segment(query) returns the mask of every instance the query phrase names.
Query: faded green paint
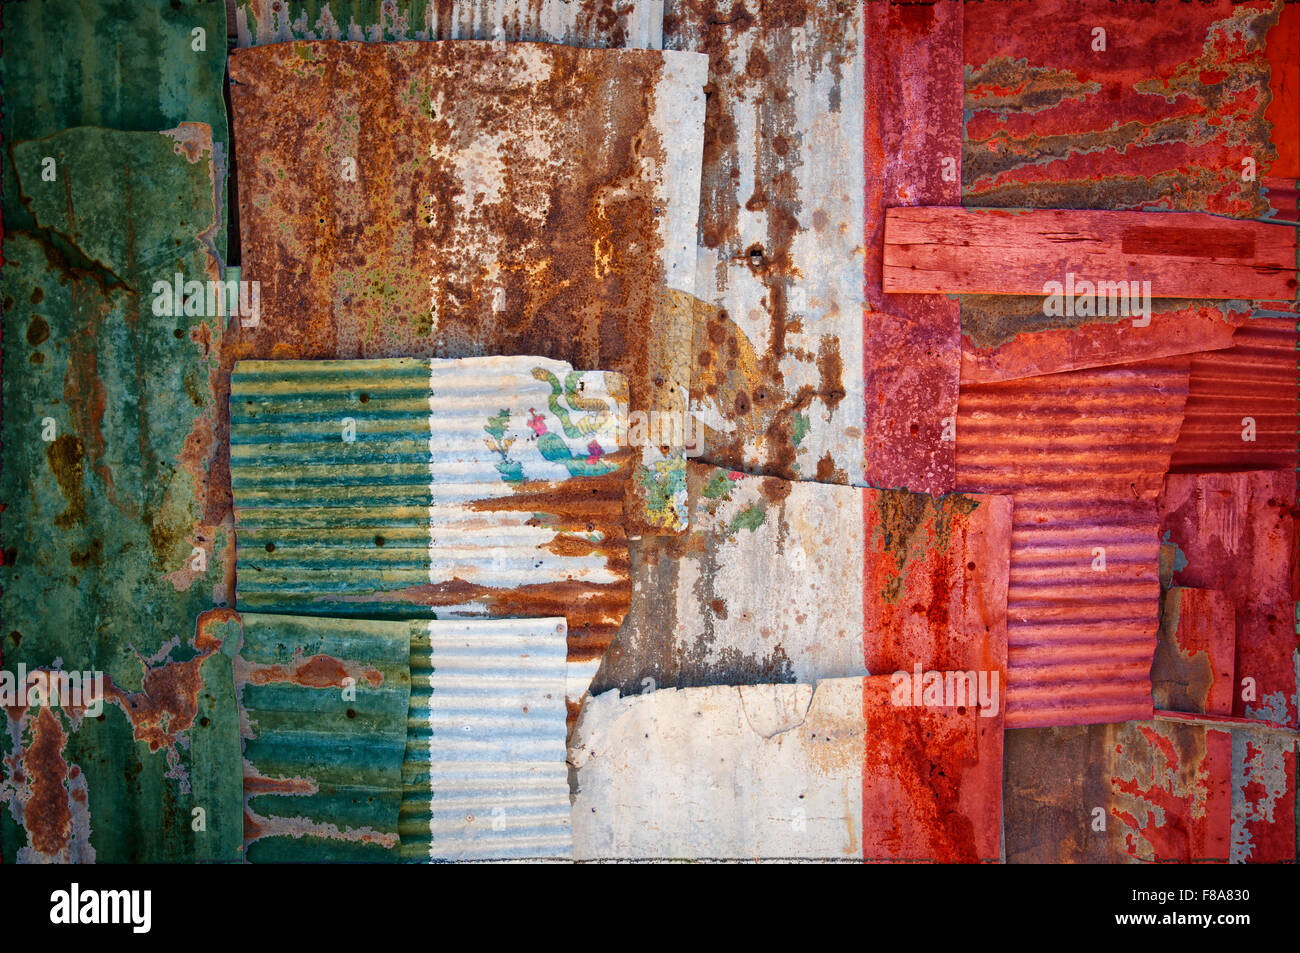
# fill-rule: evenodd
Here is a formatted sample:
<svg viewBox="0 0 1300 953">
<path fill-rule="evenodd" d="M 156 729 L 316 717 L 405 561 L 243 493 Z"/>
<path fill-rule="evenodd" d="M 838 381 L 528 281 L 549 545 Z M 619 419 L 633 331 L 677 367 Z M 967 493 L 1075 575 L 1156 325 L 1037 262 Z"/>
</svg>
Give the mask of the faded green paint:
<svg viewBox="0 0 1300 953">
<path fill-rule="evenodd" d="M 425 631 L 424 623 L 245 614 L 242 618 L 243 641 L 235 675 L 246 720 L 245 771 L 247 857 L 254 862 L 398 861 L 400 852 L 398 825 L 403 788 L 402 767 L 406 752 L 411 683 L 411 640 Z"/>
<path fill-rule="evenodd" d="M 209 124 L 219 148 L 218 166 L 224 169 L 229 152 L 224 95 L 226 20 L 223 0 L 173 0 L 151 4 L 116 0 L 44 0 L 3 5 L 4 56 L 0 60 L 0 90 L 4 103 L 0 132 L 5 144 L 2 186 L 5 232 L 33 227 L 31 216 L 18 197 L 18 183 L 11 165 L 12 144 L 42 138 L 71 127 L 98 126 L 129 131 L 150 131 L 175 127 L 184 121 Z M 226 238 L 224 224 L 216 237 L 216 247 L 224 258 Z M 196 29 L 203 30 L 203 52 L 194 51 Z M 113 189 L 113 182 L 100 182 L 100 188 Z M 220 185 L 224 210 L 224 171 Z"/>
<path fill-rule="evenodd" d="M 202 523 L 205 469 L 214 449 L 216 318 L 154 316 L 152 282 L 181 274 L 204 280 L 214 266 L 200 235 L 213 227 L 213 169 L 204 126 L 194 125 L 168 133 L 76 128 L 11 149 L 37 230 L 7 234 L 0 283 L 4 324 L 3 427 L 4 465 L 0 475 L 0 534 L 6 550 L 0 585 L 4 665 L 103 671 L 107 697 L 103 720 L 60 715 L 67 740 L 63 758 L 85 775 L 89 813 L 89 846 L 99 861 L 153 861 L 237 858 L 238 798 L 222 779 L 239 772 L 235 740 L 233 687 L 216 641 L 196 635 L 196 618 L 228 593 L 223 568 L 229 539 L 224 527 Z M 5 860 L 27 847 L 20 822 L 24 792 L 5 788 Z M 55 156 L 61 173 L 55 184 L 40 180 L 40 159 Z M 11 758 L 26 741 L 11 719 L 4 743 Z M 204 808 L 206 831 L 193 830 L 193 808 Z"/>
</svg>

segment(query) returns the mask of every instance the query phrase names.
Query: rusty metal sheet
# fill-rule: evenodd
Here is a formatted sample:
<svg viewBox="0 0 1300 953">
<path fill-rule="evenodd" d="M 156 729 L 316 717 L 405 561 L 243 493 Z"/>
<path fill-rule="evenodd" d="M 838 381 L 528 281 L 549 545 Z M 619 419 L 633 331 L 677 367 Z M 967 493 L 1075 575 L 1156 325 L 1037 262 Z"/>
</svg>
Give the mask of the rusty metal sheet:
<svg viewBox="0 0 1300 953">
<path fill-rule="evenodd" d="M 1185 587 L 1171 587 L 1162 594 L 1160 630 L 1152 667 L 1153 701 L 1156 709 L 1203 714 L 1232 715 L 1234 690 L 1236 610 L 1231 598 L 1222 591 Z"/>
<path fill-rule="evenodd" d="M 1289 470 L 1168 475 L 1158 503 L 1162 537 L 1177 546 L 1181 557 L 1172 574 L 1173 584 L 1221 590 L 1235 607 L 1235 689 L 1229 714 L 1297 726 L 1297 693 L 1295 618 L 1297 580 L 1296 475 Z"/>
<path fill-rule="evenodd" d="M 784 478 L 862 484 L 864 411 L 862 374 L 864 189 L 864 60 L 862 7 L 837 0 L 801 0 L 777 5 L 753 0 L 668 0 L 665 13 L 664 48 L 705 52 L 709 62 L 696 296 L 701 298 L 706 346 L 696 348 L 692 396 L 707 427 L 704 459 L 717 465 Z"/>
<path fill-rule="evenodd" d="M 443 4 L 432 0 L 240 0 L 234 13 L 239 48 L 293 40 L 339 40 L 377 42 L 420 40 L 495 40 L 551 42 L 573 46 L 603 48 L 619 47 L 661 49 L 664 0 L 601 0 L 579 3 L 566 0 L 459 0 Z"/>
<path fill-rule="evenodd" d="M 768 859 L 965 860 L 998 858 L 1000 832 L 1001 726 L 981 728 L 976 708 L 939 704 L 917 710 L 894 702 L 890 676 L 825 680 L 816 684 L 729 686 L 657 691 L 620 699 L 615 691 L 591 698 L 580 717 L 570 755 L 578 775 L 572 815 L 575 855 L 580 859 Z M 933 764 L 943 765 L 944 782 L 931 784 Z"/>
<path fill-rule="evenodd" d="M 1297 382 L 1297 349 L 1300 345 L 1295 305 L 1256 309 L 1251 320 L 1235 330 L 1230 348 L 1194 356 L 1184 420 L 1171 462 L 1171 470 L 1184 472 L 1265 469 L 1295 469 L 1300 459 L 1297 455 L 1296 421 L 1300 414 L 1300 386 Z"/>
<path fill-rule="evenodd" d="M 6 858 L 60 857 L 115 862 L 235 858 L 239 843 L 234 695 L 223 641 L 194 628 L 199 613 L 227 600 L 234 580 L 229 528 L 205 519 L 206 466 L 213 454 L 215 349 L 221 322 L 211 315 L 162 313 L 155 283 L 217 277 L 210 241 L 217 228 L 215 153 L 207 126 L 187 124 L 161 133 L 79 128 L 12 145 L 13 165 L 37 229 L 6 234 L 2 284 L 5 354 L 0 534 L 5 551 L 3 596 L 5 669 L 98 671 L 104 675 L 103 721 L 67 710 L 30 717 L 11 709 L 6 736 L 7 777 L 4 846 Z M 55 159 L 56 180 L 42 179 L 45 156 Z M 192 827 L 196 808 L 204 808 L 206 830 Z M 25 781 L 9 773 L 22 761 Z"/>
<path fill-rule="evenodd" d="M 959 204 L 963 77 L 961 49 L 963 4 L 950 2 L 923 5 L 870 2 L 864 4 L 866 56 L 865 203 L 865 283 L 868 311 L 863 320 L 863 375 L 865 391 L 864 482 L 872 486 L 904 488 L 918 492 L 945 493 L 955 488 L 953 425 L 956 416 L 960 365 L 960 306 L 946 295 L 886 295 L 884 290 L 885 216 L 888 207 Z"/>
<path fill-rule="evenodd" d="M 75 126 L 98 126 L 129 131 L 154 131 L 198 121 L 211 128 L 212 156 L 222 197 L 212 247 L 220 259 L 226 254 L 225 175 L 229 152 L 224 93 L 226 46 L 225 5 L 219 0 L 180 0 L 161 4 L 119 3 L 112 0 L 43 0 L 6 4 L 3 16 L 4 55 L 0 62 L 0 84 L 5 106 L 0 117 L 0 140 L 7 144 L 42 138 Z M 7 229 L 31 229 L 35 223 L 20 197 L 19 184 L 6 149 L 0 193 L 3 197 L 3 214 Z"/>
<path fill-rule="evenodd" d="M 1284 77 L 1289 24 L 1281 2 L 1234 3 L 1226 0 L 1191 5 L 1169 0 L 1144 5 L 1141 18 L 1128 7 L 1097 0 L 1037 0 L 1026 2 L 970 4 L 965 11 L 966 112 L 962 202 L 967 206 L 1198 211 L 1248 218 L 1265 217 L 1280 200 L 1279 189 L 1295 191 L 1294 120 Z M 1237 324 L 1245 306 L 1195 302 L 1185 310 L 1171 302 L 1152 301 L 1152 325 L 1140 329 L 1113 319 L 1048 319 L 1038 298 L 992 300 L 970 295 L 962 299 L 963 381 L 1006 379 L 1223 347 L 1224 323 Z M 1106 30 L 1107 50 L 1093 51 L 1097 28 Z M 1242 175 L 1247 157 L 1256 164 L 1253 175 Z"/>
<path fill-rule="evenodd" d="M 967 491 L 1012 494 L 1014 501 L 1008 597 L 1008 727 L 1025 727 L 1148 718 L 1152 713 L 1150 669 L 1159 621 L 1159 541 L 1155 503 L 1178 430 L 1187 391 L 1188 358 L 1164 359 L 962 388 L 957 427 L 958 486 Z"/>
<path fill-rule="evenodd" d="M 231 55 L 232 103 L 240 152 L 242 265 L 246 279 L 261 281 L 261 323 L 243 332 L 233 351 L 239 357 L 330 358 L 540 353 L 586 370 L 611 369 L 627 375 L 634 413 L 668 410 L 688 384 L 685 368 L 691 332 L 663 302 L 670 291 L 693 294 L 706 60 L 693 54 L 589 50 L 542 44 L 479 42 L 364 44 L 312 42 L 239 50 Z M 672 437 L 638 448 L 646 513 L 637 530 L 678 532 L 680 511 L 662 500 L 680 480 L 684 441 Z"/>
<path fill-rule="evenodd" d="M 1145 722 L 1007 731 L 1004 796 L 1007 863 L 1114 862 L 1287 862 L 1295 859 L 1295 735 L 1262 727 L 1182 720 L 1161 719 Z"/>
<path fill-rule="evenodd" d="M 917 659 L 937 668 L 965 668 L 1004 659 L 1006 593 L 1012 501 L 1006 497 L 955 494 L 938 498 L 901 491 L 839 487 L 748 476 L 735 471 L 691 464 L 686 475 L 691 528 L 682 538 L 642 540 L 631 545 L 634 597 L 627 619 L 593 684 L 593 694 L 618 687 L 625 695 L 658 687 L 797 682 L 910 669 Z"/>
<path fill-rule="evenodd" d="M 241 611 L 397 618 L 566 617 L 576 705 L 627 610 L 631 593 L 623 517 L 631 462 L 626 448 L 627 386 L 620 374 L 576 371 L 562 362 L 529 356 L 459 359 L 240 362 L 233 371 L 231 404 L 231 445 L 238 565 L 237 603 Z"/>
<path fill-rule="evenodd" d="M 424 623 L 321 618 L 243 613 L 235 619 L 243 636 L 235 667 L 243 743 L 244 831 L 246 858 L 252 862 L 301 862 L 396 861 L 399 857 L 398 822 L 411 690 L 410 662 L 413 637 L 424 628 Z"/>
<path fill-rule="evenodd" d="M 571 860 L 570 803 L 566 746 L 566 627 L 564 618 L 510 620 L 430 621 L 412 642 L 412 687 L 400 828 L 403 861 Z"/>
</svg>

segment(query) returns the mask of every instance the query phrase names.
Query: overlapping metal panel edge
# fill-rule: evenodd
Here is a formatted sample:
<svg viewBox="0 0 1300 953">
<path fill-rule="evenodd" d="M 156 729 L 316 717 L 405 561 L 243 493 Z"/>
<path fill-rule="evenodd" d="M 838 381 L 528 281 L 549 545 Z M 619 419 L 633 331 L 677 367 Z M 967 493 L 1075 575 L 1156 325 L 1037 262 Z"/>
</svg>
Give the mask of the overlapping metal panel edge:
<svg viewBox="0 0 1300 953">
<path fill-rule="evenodd" d="M 1159 551 L 1155 502 L 1174 444 L 1187 391 L 1188 360 L 1185 356 L 962 388 L 957 425 L 958 486 L 962 489 L 1013 495 L 1014 503 L 1008 602 L 1008 727 L 1023 727 L 1149 718 L 1152 710 L 1149 674 L 1159 621 Z"/>
<path fill-rule="evenodd" d="M 236 4 L 235 23 L 239 48 L 293 40 L 336 40 L 378 42 L 469 39 L 552 42 L 593 48 L 616 47 L 661 49 L 664 0 L 602 0 L 596 3 L 579 3 L 568 0 L 455 0 L 449 5 L 420 0 L 241 0 Z"/>
<path fill-rule="evenodd" d="M 573 856 L 566 742 L 566 628 L 564 618 L 512 620 L 430 621 L 412 641 L 411 660 L 412 684 L 400 825 L 403 861 L 571 860 Z"/>
<path fill-rule="evenodd" d="M 239 825 L 230 826 L 230 773 L 221 741 L 234 726 L 233 689 L 222 643 L 195 626 L 195 617 L 228 594 L 226 528 L 204 519 L 205 463 L 212 451 L 212 342 L 221 330 L 211 319 L 182 315 L 161 321 L 150 307 L 152 283 L 178 269 L 195 278 L 216 277 L 211 241 L 220 217 L 213 197 L 218 174 L 210 130 L 200 123 L 160 132 L 128 132 L 82 126 L 10 148 L 38 231 L 7 235 L 4 312 L 10 360 L 6 367 L 5 500 L 7 667 L 92 669 L 104 672 L 105 724 L 71 711 L 66 731 L 58 715 L 43 719 L 41 757 L 30 760 L 27 782 L 45 786 L 46 797 L 5 832 L 5 849 L 100 861 L 227 860 L 236 857 Z M 110 385 L 129 397 L 136 412 L 124 415 L 106 399 Z M 203 807 L 211 819 L 205 831 L 192 827 L 191 806 Z M 45 155 L 55 159 L 56 183 L 41 179 Z M 126 832 L 94 820 L 103 815 L 125 817 Z M 27 758 L 20 730 L 9 757 Z M 130 176 L 129 192 L 102 188 Z M 14 362 L 24 336 L 30 351 L 21 365 Z M 119 611 L 104 615 L 98 607 L 110 599 Z"/>
<path fill-rule="evenodd" d="M 1294 732 L 1203 716 L 1162 714 L 1153 721 L 1008 731 L 1004 800 L 1007 863 L 1086 863 L 1149 862 L 1274 863 L 1295 860 L 1296 738 Z"/>
<path fill-rule="evenodd" d="M 237 531 L 238 604 L 241 611 L 394 618 L 567 617 L 571 667 L 589 673 L 620 626 L 630 598 L 626 534 L 622 524 L 629 470 L 628 451 L 621 445 L 626 423 L 626 383 L 617 373 L 575 372 L 565 363 L 527 356 L 458 359 L 240 362 L 232 377 L 232 473 Z M 571 701 L 575 709 L 586 686 L 575 679 Z"/>
<path fill-rule="evenodd" d="M 398 827 L 411 686 L 410 662 L 412 637 L 424 627 L 422 623 L 242 613 L 242 643 L 234 664 L 244 742 L 245 856 L 251 862 L 304 861 L 396 861 L 400 855 Z"/>
<path fill-rule="evenodd" d="M 1147 15 L 1134 20 L 1131 8 L 1103 3 L 1038 0 L 1032 3 L 985 3 L 965 5 L 966 104 L 962 202 L 969 206 L 1200 211 L 1245 218 L 1272 216 L 1278 182 L 1295 183 L 1293 122 L 1284 104 L 1293 97 L 1280 73 L 1296 25 L 1279 0 L 1240 4 L 1222 0 L 1195 6 L 1165 0 L 1145 6 Z M 1044 318 L 1040 300 L 963 297 L 963 380 L 1007 379 L 1224 347 L 1225 322 L 1238 323 L 1247 303 L 1205 304 L 1185 310 L 1154 302 L 1151 327 L 1133 329 L 1128 322 L 1091 321 L 1069 329 Z M 1093 51 L 1094 28 L 1107 31 L 1106 51 Z M 1243 157 L 1257 164 L 1250 176 L 1243 174 Z"/>
</svg>

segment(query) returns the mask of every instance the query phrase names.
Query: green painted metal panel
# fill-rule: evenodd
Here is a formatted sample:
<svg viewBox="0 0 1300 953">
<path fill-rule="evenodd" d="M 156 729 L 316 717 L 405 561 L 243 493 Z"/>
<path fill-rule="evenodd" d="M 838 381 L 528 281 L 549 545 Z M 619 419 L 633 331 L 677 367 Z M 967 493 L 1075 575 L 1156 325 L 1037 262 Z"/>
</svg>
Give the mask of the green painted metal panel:
<svg viewBox="0 0 1300 953">
<path fill-rule="evenodd" d="M 213 128 L 225 210 L 224 171 L 229 153 L 224 94 L 226 47 L 226 17 L 224 0 L 171 0 L 167 2 L 122 2 L 118 0 L 26 0 L 4 5 L 2 17 L 4 54 L 0 61 L 0 89 L 4 103 L 0 131 L 5 147 L 2 187 L 5 230 L 32 228 L 32 217 L 19 199 L 18 180 L 12 168 L 10 144 L 45 137 L 67 128 L 93 125 L 128 131 L 149 131 L 174 127 L 183 122 L 202 122 Z M 225 223 L 215 237 L 215 247 L 225 256 Z"/>
<path fill-rule="evenodd" d="M 396 861 L 399 857 L 398 815 L 402 796 L 402 764 L 406 749 L 411 680 L 410 659 L 412 637 L 424 631 L 425 623 L 243 614 L 243 642 L 235 669 L 245 721 L 246 857 L 254 862 Z"/>
<path fill-rule="evenodd" d="M 38 230 L 7 234 L 0 283 L 4 325 L 2 514 L 0 528 L 6 558 L 0 578 L 4 668 L 102 671 L 104 691 L 102 719 L 69 709 L 8 713 L 1 798 L 6 860 L 45 856 L 121 862 L 238 858 L 239 775 L 234 693 L 224 641 L 195 625 L 200 613 L 224 601 L 233 580 L 228 528 L 204 521 L 207 463 L 214 452 L 217 317 L 155 314 L 154 282 L 214 277 L 216 266 L 205 244 L 215 225 L 213 154 L 207 126 L 191 124 L 164 133 L 78 128 L 12 147 L 16 170 Z M 55 157 L 56 180 L 41 179 L 42 159 Z"/>
</svg>

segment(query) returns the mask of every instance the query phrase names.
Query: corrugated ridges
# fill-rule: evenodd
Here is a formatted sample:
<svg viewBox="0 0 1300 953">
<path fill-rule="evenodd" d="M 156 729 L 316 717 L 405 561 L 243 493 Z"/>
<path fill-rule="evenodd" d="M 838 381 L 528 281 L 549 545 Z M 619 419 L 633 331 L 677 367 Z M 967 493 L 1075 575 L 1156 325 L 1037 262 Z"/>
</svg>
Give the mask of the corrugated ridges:
<svg viewBox="0 0 1300 953">
<path fill-rule="evenodd" d="M 1218 471 L 1277 468 L 1294 469 L 1297 463 L 1296 421 L 1300 413 L 1300 388 L 1297 384 L 1297 314 L 1293 311 L 1259 309 L 1253 312 L 1252 319 L 1234 332 L 1232 348 L 1197 355 L 1192 361 L 1189 394 L 1182 427 L 1172 456 L 1171 469 L 1183 472 Z M 1255 440 L 1243 440 L 1243 419 L 1249 417 L 1255 422 Z"/>
<path fill-rule="evenodd" d="M 373 618 L 566 617 L 571 663 L 598 661 L 617 631 L 630 601 L 624 510 L 629 455 L 618 446 L 626 415 L 626 385 L 621 375 L 574 371 L 565 363 L 530 357 L 237 363 L 232 377 L 231 455 L 237 529 L 238 603 L 241 610 Z M 355 442 L 344 442 L 347 420 L 355 430 Z"/>
<path fill-rule="evenodd" d="M 403 860 L 495 860 L 537 858 L 572 859 L 566 752 L 566 630 L 563 618 L 490 621 L 435 621 L 411 641 L 412 686 L 400 827 Z"/>
<path fill-rule="evenodd" d="M 1007 727 L 1028 727 L 1150 718 L 1152 709 L 1149 673 L 1158 625 L 1158 524 L 1154 503 L 1176 436 L 1187 391 L 1188 358 L 1165 359 L 1012 381 L 962 387 L 957 428 L 958 487 L 973 491 L 1014 495 L 1008 604 Z M 1105 550 L 1105 571 L 1093 571 L 1098 547 Z"/>
<path fill-rule="evenodd" d="M 423 624 L 243 614 L 243 644 L 235 669 L 244 717 L 245 841 L 249 861 L 297 861 L 396 860 L 398 856 L 398 823 L 410 690 L 410 649 L 413 632 Z"/>
<path fill-rule="evenodd" d="M 664 0 L 634 0 L 630 4 L 606 0 L 595 3 L 574 3 L 567 0 L 454 0 L 449 5 L 422 0 L 402 0 L 397 10 L 391 0 L 305 0 L 241 0 L 236 9 L 239 47 L 294 40 L 361 40 L 372 42 L 463 39 L 553 42 L 586 47 L 662 48 Z"/>
</svg>

